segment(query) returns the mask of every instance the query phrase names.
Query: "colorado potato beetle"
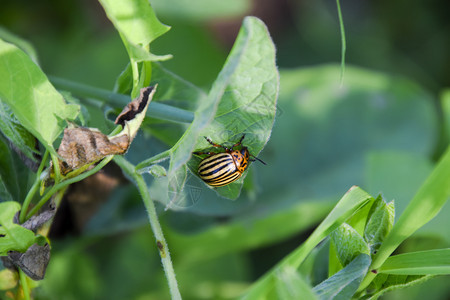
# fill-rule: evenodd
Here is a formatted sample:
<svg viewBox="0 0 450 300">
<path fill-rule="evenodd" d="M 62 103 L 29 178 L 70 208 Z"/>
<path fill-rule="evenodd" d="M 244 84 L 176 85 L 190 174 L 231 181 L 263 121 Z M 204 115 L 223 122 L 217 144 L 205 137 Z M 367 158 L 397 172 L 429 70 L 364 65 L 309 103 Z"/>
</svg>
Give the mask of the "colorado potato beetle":
<svg viewBox="0 0 450 300">
<path fill-rule="evenodd" d="M 198 174 L 201 179 L 210 186 L 217 187 L 224 186 L 233 182 L 240 178 L 248 166 L 249 161 L 253 161 L 257 160 L 266 165 L 263 161 L 250 154 L 247 147 L 243 147 L 239 150 L 234 150 L 234 148 L 240 146 L 245 136 L 245 133 L 239 141 L 229 148 L 219 144 L 214 143 L 213 141 L 206 137 L 204 137 L 213 147 L 222 148 L 226 151 L 217 153 L 213 152 L 193 152 L 197 155 L 209 155 L 202 159 L 198 167 Z"/>
</svg>

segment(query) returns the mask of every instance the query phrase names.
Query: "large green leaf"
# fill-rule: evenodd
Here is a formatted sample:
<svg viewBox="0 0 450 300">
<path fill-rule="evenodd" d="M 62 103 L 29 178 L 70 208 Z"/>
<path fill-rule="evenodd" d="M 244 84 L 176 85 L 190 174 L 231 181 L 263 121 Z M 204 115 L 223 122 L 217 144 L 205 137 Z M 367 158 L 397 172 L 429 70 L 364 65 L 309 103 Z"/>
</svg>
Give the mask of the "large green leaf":
<svg viewBox="0 0 450 300">
<path fill-rule="evenodd" d="M 79 110 L 79 106 L 66 104 L 62 96 L 55 90 L 39 67 L 21 50 L 15 46 L 0 40 L 0 79 L 0 100 L 8 104 L 15 116 L 25 128 L 35 136 L 49 151 L 54 151 L 53 147 L 53 143 L 66 125 L 60 121 L 67 119 L 72 120 L 77 116 Z"/>
<path fill-rule="evenodd" d="M 247 17 L 244 22 L 233 48 L 221 72 L 213 85 L 207 100 L 201 103 L 197 111 L 194 121 L 181 139 L 173 148 L 169 170 L 169 188 L 175 196 L 181 193 L 184 184 L 174 179 L 181 177 L 176 173 L 185 172 L 182 167 L 187 163 L 193 150 L 202 150 L 211 146 L 204 140 L 203 136 L 207 136 L 217 143 L 236 142 L 243 134 L 247 134 L 243 144 L 248 147 L 251 154 L 256 156 L 262 149 L 269 138 L 275 115 L 275 107 L 278 89 L 278 75 L 275 63 L 275 50 L 266 27 L 259 19 L 252 17 Z M 235 183 L 217 189 L 218 193 L 228 198 L 237 199 L 244 179 L 240 179 Z M 191 172 L 195 173 L 199 158 L 190 163 Z M 173 197 L 170 202 L 177 201 Z"/>
</svg>

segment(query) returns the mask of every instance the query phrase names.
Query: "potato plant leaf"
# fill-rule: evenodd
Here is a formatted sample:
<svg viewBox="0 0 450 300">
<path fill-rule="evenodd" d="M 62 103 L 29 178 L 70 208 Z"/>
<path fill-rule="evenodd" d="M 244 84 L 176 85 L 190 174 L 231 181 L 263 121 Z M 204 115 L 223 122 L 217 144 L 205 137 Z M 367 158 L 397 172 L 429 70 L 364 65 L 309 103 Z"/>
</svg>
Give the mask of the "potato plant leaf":
<svg viewBox="0 0 450 300">
<path fill-rule="evenodd" d="M 375 204 L 371 213 L 365 228 L 364 234 L 364 238 L 370 247 L 372 252 L 377 250 L 386 236 L 392 228 L 394 223 L 395 212 L 394 201 L 386 204 L 380 195 L 376 200 L 376 206 Z"/>
<path fill-rule="evenodd" d="M 120 35 L 129 55 L 132 73 L 133 90 L 131 96 L 136 97 L 140 87 L 148 86 L 151 76 L 151 61 L 165 60 L 171 58 L 171 55 L 159 56 L 152 54 L 149 50 L 149 46 L 151 42 L 169 30 L 171 28 L 163 24 L 158 20 L 153 10 L 148 1 L 144 0 L 99 0 L 109 18 Z M 143 62 L 140 66 L 138 62 Z"/>
<path fill-rule="evenodd" d="M 15 46 L 0 40 L 0 79 L 0 100 L 8 104 L 15 116 L 26 129 L 30 132 L 48 149 L 54 153 L 53 143 L 62 131 L 64 126 L 60 120 L 73 120 L 77 115 L 80 108 L 76 105 L 70 105 L 66 104 L 63 98 L 50 83 L 45 75 L 39 67 L 21 50 Z"/>
<path fill-rule="evenodd" d="M 337 255 L 342 266 L 346 266 L 357 256 L 361 254 L 365 254 L 370 255 L 370 249 L 368 245 L 364 240 L 362 236 L 354 229 L 349 225 L 344 223 L 331 234 L 331 239 L 335 247 Z"/>
<path fill-rule="evenodd" d="M 246 136 L 244 143 L 255 156 L 261 151 L 269 138 L 275 115 L 275 108 L 278 90 L 278 74 L 275 63 L 275 49 L 266 27 L 259 19 L 252 17 L 246 17 L 244 21 L 236 41 L 221 72 L 213 85 L 207 98 L 201 102 L 195 114 L 194 120 L 183 136 L 171 150 L 171 159 L 168 174 L 170 202 L 178 201 L 176 197 L 182 197 L 184 181 L 179 179 L 187 177 L 183 174 L 177 174 L 186 172 L 183 167 L 190 160 L 193 150 L 202 150 L 209 146 L 202 136 L 207 136 L 217 143 L 234 142 L 245 132 Z M 239 195 L 243 180 L 242 178 L 238 182 L 216 190 L 219 194 L 230 199 L 236 199 Z M 194 158 L 189 164 L 190 170 L 196 175 L 199 158 Z"/>
</svg>

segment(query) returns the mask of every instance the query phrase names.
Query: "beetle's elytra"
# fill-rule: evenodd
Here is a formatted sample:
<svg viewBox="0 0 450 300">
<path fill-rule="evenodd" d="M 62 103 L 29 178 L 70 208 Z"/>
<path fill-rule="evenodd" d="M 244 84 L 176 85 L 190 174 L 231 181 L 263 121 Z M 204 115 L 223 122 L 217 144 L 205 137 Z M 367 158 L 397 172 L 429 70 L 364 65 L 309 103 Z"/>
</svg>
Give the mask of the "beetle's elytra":
<svg viewBox="0 0 450 300">
<path fill-rule="evenodd" d="M 198 174 L 203 181 L 209 185 L 215 187 L 224 186 L 233 182 L 240 178 L 248 166 L 249 161 L 253 161 L 257 160 L 264 164 L 264 162 L 250 154 L 247 147 L 243 147 L 239 150 L 232 150 L 236 147 L 240 146 L 245 136 L 245 133 L 239 141 L 229 148 L 219 144 L 216 144 L 206 137 L 205 138 L 213 147 L 222 148 L 226 151 L 218 153 L 212 152 L 193 152 L 197 155 L 209 155 L 200 162 L 198 169 Z"/>
</svg>

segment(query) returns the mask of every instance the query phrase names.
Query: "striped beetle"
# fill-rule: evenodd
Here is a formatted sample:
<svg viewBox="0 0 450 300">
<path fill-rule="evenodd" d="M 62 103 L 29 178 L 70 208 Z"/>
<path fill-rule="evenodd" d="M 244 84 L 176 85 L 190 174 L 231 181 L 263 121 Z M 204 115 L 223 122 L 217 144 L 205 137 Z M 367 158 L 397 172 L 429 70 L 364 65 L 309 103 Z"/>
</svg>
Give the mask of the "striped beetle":
<svg viewBox="0 0 450 300">
<path fill-rule="evenodd" d="M 209 155 L 202 159 L 198 167 L 198 174 L 203 181 L 209 185 L 215 187 L 224 186 L 233 182 L 240 178 L 248 166 L 248 162 L 257 160 L 266 165 L 263 161 L 250 154 L 247 147 L 243 147 L 239 150 L 233 150 L 235 147 L 240 146 L 245 136 L 245 133 L 239 141 L 229 148 L 219 144 L 215 144 L 213 141 L 206 137 L 204 137 L 213 147 L 222 148 L 226 151 L 218 153 L 212 152 L 193 152 L 197 155 Z"/>
</svg>

